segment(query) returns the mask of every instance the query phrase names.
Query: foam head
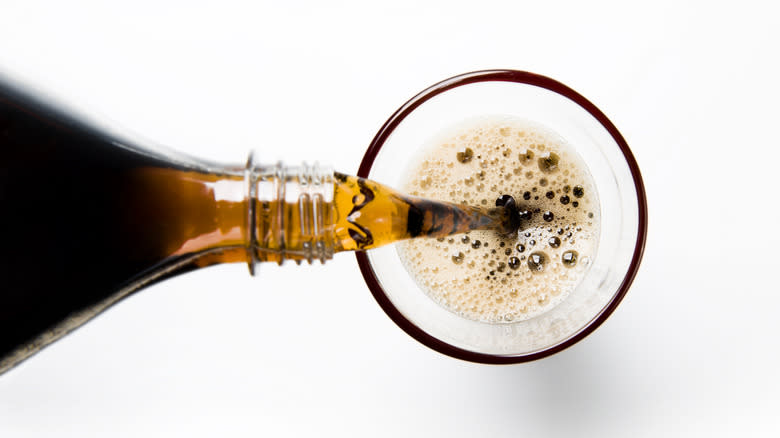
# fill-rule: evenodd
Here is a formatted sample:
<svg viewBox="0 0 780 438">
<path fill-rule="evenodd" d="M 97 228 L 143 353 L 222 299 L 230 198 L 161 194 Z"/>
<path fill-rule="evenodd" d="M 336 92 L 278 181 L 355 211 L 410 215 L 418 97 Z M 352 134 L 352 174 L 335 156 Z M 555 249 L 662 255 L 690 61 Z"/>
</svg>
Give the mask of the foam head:
<svg viewBox="0 0 780 438">
<path fill-rule="evenodd" d="M 502 215 L 502 230 L 475 231 L 445 239 L 419 239 L 398 244 L 398 252 L 406 269 L 421 288 L 437 303 L 460 316 L 479 321 L 495 323 L 527 319 L 545 312 L 564 300 L 582 278 L 596 249 L 600 216 L 595 186 L 587 168 L 572 147 L 548 128 L 522 119 L 503 117 L 491 117 L 463 122 L 444 132 L 430 143 L 407 171 L 402 189 L 414 195 L 485 208 L 492 207 Z"/>
</svg>

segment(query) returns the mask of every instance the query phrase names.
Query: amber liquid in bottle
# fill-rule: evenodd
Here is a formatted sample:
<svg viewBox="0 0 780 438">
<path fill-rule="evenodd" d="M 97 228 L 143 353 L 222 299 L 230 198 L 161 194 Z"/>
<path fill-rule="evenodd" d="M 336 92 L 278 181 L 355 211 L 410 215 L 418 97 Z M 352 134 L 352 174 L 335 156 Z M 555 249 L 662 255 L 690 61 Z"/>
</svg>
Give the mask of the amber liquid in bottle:
<svg viewBox="0 0 780 438">
<path fill-rule="evenodd" d="M 17 90 L 0 82 L 0 224 L 4 241 L 0 255 L 0 373 L 7 370 L 138 289 L 171 276 L 217 263 L 248 262 L 252 272 L 260 261 L 326 261 L 336 252 L 369 249 L 403 239 L 421 236 L 443 236 L 478 228 L 506 228 L 508 219 L 504 209 L 485 210 L 402 195 L 380 184 L 316 167 L 260 166 L 251 161 L 247 166 L 221 166 L 144 148 L 92 127 Z"/>
</svg>

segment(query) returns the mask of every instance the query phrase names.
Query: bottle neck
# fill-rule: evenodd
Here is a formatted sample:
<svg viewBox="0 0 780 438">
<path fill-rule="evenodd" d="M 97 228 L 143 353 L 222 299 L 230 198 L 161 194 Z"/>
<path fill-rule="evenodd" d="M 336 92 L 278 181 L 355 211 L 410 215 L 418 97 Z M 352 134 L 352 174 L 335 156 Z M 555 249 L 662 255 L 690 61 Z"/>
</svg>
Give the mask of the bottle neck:
<svg viewBox="0 0 780 438">
<path fill-rule="evenodd" d="M 284 260 L 293 260 L 297 262 L 319 260 L 323 263 L 332 258 L 335 251 L 333 231 L 334 217 L 334 172 L 330 167 L 318 165 L 285 166 L 280 162 L 273 165 L 266 165 L 254 162 L 254 153 L 250 155 L 245 171 L 246 193 L 246 238 L 247 258 L 251 274 L 255 272 L 256 265 L 261 262 L 274 261 L 281 264 Z"/>
</svg>

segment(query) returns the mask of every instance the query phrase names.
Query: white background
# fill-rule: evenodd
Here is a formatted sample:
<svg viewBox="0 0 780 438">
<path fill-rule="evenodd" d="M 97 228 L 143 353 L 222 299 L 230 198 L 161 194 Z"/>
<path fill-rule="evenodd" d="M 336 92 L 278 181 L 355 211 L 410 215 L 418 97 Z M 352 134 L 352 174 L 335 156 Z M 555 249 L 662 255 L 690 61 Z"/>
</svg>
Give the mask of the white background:
<svg viewBox="0 0 780 438">
<path fill-rule="evenodd" d="M 144 137 L 197 156 L 242 163 L 248 149 L 257 148 L 265 161 L 323 160 L 354 173 L 368 143 L 386 118 L 404 101 L 432 83 L 465 71 L 489 68 L 525 69 L 556 78 L 588 97 L 616 123 L 636 155 L 647 185 L 650 217 L 647 251 L 636 282 L 614 315 L 592 335 L 566 351 L 534 363 L 501 367 L 465 363 L 433 352 L 407 336 L 384 315 L 365 286 L 352 255 L 340 255 L 325 267 L 264 266 L 259 277 L 251 278 L 243 265 L 222 266 L 187 274 L 142 291 L 0 378 L 0 437 L 55 436 L 493 436 L 777 436 L 780 431 L 778 231 L 778 60 L 780 33 L 772 2 L 525 2 L 352 2 L 220 2 L 217 7 L 198 2 L 40 2 L 0 1 L 0 70 L 72 105 L 111 120 Z M 68 256 L 51 247 L 49 264 Z"/>
</svg>

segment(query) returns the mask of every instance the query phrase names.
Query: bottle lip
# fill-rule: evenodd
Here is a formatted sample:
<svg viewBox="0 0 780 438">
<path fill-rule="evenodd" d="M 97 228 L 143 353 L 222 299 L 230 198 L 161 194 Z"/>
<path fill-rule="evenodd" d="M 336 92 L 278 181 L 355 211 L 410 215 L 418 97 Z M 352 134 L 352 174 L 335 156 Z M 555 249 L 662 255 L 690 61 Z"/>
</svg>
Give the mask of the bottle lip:
<svg viewBox="0 0 780 438">
<path fill-rule="evenodd" d="M 551 78 L 529 72 L 513 70 L 485 70 L 466 73 L 446 79 L 422 91 L 401 106 L 382 126 L 367 149 L 358 169 L 357 176 L 368 178 L 373 164 L 384 144 L 403 120 L 416 109 L 430 99 L 449 90 L 471 84 L 494 81 L 519 83 L 543 88 L 567 98 L 584 109 L 603 126 L 615 142 L 622 153 L 634 183 L 638 206 L 638 226 L 636 240 L 628 269 L 616 292 L 598 314 L 576 333 L 562 341 L 540 350 L 513 355 L 502 355 L 482 353 L 461 348 L 438 339 L 425 331 L 403 315 L 386 294 L 376 274 L 366 253 L 357 252 L 356 256 L 359 267 L 369 289 L 384 312 L 405 332 L 428 347 L 443 354 L 467 361 L 489 364 L 511 364 L 531 361 L 543 358 L 568 348 L 586 337 L 602 324 L 614 311 L 623 299 L 635 278 L 643 255 L 647 233 L 647 203 L 645 190 L 640 171 L 636 161 L 624 138 L 606 115 L 587 99 L 569 87 Z"/>
</svg>

